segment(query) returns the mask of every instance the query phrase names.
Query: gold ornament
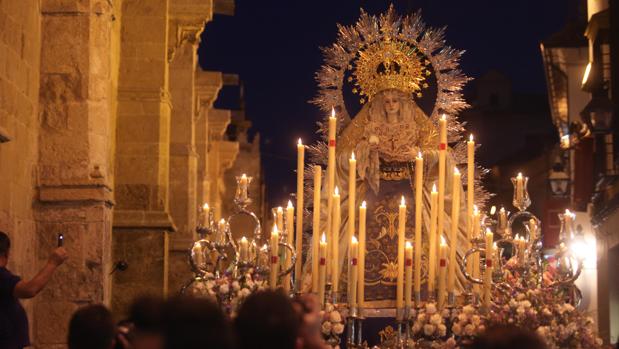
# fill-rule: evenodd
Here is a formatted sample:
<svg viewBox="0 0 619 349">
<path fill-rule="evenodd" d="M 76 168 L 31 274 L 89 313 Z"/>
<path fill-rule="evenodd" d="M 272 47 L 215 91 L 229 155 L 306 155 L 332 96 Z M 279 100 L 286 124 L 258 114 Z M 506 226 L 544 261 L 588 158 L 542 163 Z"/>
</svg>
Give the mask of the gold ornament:
<svg viewBox="0 0 619 349">
<path fill-rule="evenodd" d="M 428 86 L 425 82 L 426 76 L 430 75 L 430 71 L 425 68 L 423 60 L 417 55 L 416 49 L 405 42 L 397 39 L 386 38 L 372 43 L 360 51 L 358 57 L 355 61 L 352 73 L 355 87 L 359 94 L 366 97 L 369 102 L 376 93 L 388 89 L 396 89 L 409 94 L 420 96 L 419 91 Z"/>
</svg>

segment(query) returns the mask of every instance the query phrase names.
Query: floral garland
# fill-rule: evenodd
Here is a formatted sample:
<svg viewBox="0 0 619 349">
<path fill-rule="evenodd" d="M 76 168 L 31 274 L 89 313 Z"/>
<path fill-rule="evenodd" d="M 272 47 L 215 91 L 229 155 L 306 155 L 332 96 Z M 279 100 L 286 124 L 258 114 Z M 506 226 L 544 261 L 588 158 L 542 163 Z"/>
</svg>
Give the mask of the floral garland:
<svg viewBox="0 0 619 349">
<path fill-rule="evenodd" d="M 339 349 L 340 337 L 344 331 L 345 326 L 345 322 L 341 314 L 334 305 L 330 303 L 326 303 L 324 309 L 320 313 L 322 319 L 321 328 L 321 332 L 324 340 L 330 347 L 335 349 Z"/>
</svg>

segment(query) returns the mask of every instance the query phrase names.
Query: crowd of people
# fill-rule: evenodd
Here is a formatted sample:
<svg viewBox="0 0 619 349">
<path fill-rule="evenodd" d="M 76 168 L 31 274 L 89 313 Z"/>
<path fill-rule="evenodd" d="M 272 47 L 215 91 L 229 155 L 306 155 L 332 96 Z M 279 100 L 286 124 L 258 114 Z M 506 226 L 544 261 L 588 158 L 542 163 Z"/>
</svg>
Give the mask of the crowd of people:
<svg viewBox="0 0 619 349">
<path fill-rule="evenodd" d="M 250 295 L 243 303 L 234 319 L 228 318 L 217 303 L 208 299 L 185 296 L 175 296 L 167 299 L 149 296 L 139 298 L 130 306 L 127 319 L 115 323 L 111 312 L 104 305 L 96 304 L 85 306 L 77 310 L 70 320 L 67 341 L 69 349 L 196 349 L 201 348 L 236 349 L 330 349 L 322 338 L 320 306 L 315 295 L 308 294 L 291 298 L 279 290 L 263 290 Z M 32 280 L 23 280 L 6 269 L 10 253 L 10 240 L 5 233 L 0 232 L 0 349 L 21 349 L 29 346 L 27 316 L 18 299 L 35 297 L 45 286 L 55 271 L 69 257 L 63 247 L 57 247 L 51 253 L 48 261 Z M 489 329 L 471 344 L 470 349 L 510 349 L 514 348 L 539 349 L 545 348 L 543 341 L 536 335 L 514 327 Z"/>
</svg>

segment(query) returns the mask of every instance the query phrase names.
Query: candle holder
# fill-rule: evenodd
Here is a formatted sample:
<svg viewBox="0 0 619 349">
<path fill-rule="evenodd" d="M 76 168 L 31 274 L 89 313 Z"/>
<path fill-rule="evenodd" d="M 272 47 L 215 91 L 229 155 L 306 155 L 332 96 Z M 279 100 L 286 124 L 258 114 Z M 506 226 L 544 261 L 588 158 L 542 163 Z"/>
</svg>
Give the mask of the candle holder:
<svg viewBox="0 0 619 349">
<path fill-rule="evenodd" d="M 349 312 L 347 318 L 347 339 L 346 343 L 348 348 L 357 348 L 357 333 L 358 329 L 357 324 L 358 315 L 357 311 L 357 307 L 349 307 Z"/>
<path fill-rule="evenodd" d="M 249 185 L 251 184 L 253 177 L 249 176 L 241 175 L 243 176 L 236 176 L 237 187 L 235 194 L 234 203 L 238 206 L 243 209 L 247 207 L 252 201 L 249 195 Z"/>
<path fill-rule="evenodd" d="M 514 187 L 513 204 L 519 211 L 523 211 L 527 209 L 531 205 L 531 201 L 528 192 L 527 188 L 529 177 L 523 176 L 520 174 L 516 177 L 512 177 L 511 180 Z"/>
</svg>

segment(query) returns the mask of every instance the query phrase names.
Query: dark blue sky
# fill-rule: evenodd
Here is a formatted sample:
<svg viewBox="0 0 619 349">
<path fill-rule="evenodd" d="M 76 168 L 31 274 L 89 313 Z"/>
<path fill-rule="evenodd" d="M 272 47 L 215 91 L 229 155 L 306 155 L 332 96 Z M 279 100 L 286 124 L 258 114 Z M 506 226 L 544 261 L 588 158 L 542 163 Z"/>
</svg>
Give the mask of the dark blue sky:
<svg viewBox="0 0 619 349">
<path fill-rule="evenodd" d="M 336 23 L 353 24 L 358 19 L 360 6 L 373 15 L 385 10 L 391 2 L 379 0 L 315 0 L 309 1 L 275 0 L 262 1 L 250 0 L 236 0 L 236 15 L 231 17 L 217 15 L 206 27 L 199 52 L 201 66 L 205 69 L 239 74 L 245 86 L 245 104 L 247 116 L 253 123 L 253 130 L 260 133 L 262 138 L 263 162 L 270 204 L 282 203 L 295 187 L 296 140 L 301 137 L 308 142 L 315 139 L 315 122 L 322 117 L 316 107 L 308 103 L 316 91 L 314 75 L 323 61 L 319 48 L 330 44 L 336 39 Z M 425 22 L 434 27 L 447 25 L 447 43 L 455 48 L 467 50 L 462 61 L 462 69 L 469 76 L 476 77 L 491 69 L 498 69 L 512 79 L 515 91 L 545 93 L 545 80 L 539 46 L 540 41 L 562 28 L 568 16 L 568 6 L 565 0 L 472 1 L 452 0 L 419 0 L 415 1 L 394 1 L 396 8 L 402 14 L 421 8 Z M 224 91 L 222 100 L 215 103 L 218 108 L 234 108 L 234 91 Z"/>
</svg>

